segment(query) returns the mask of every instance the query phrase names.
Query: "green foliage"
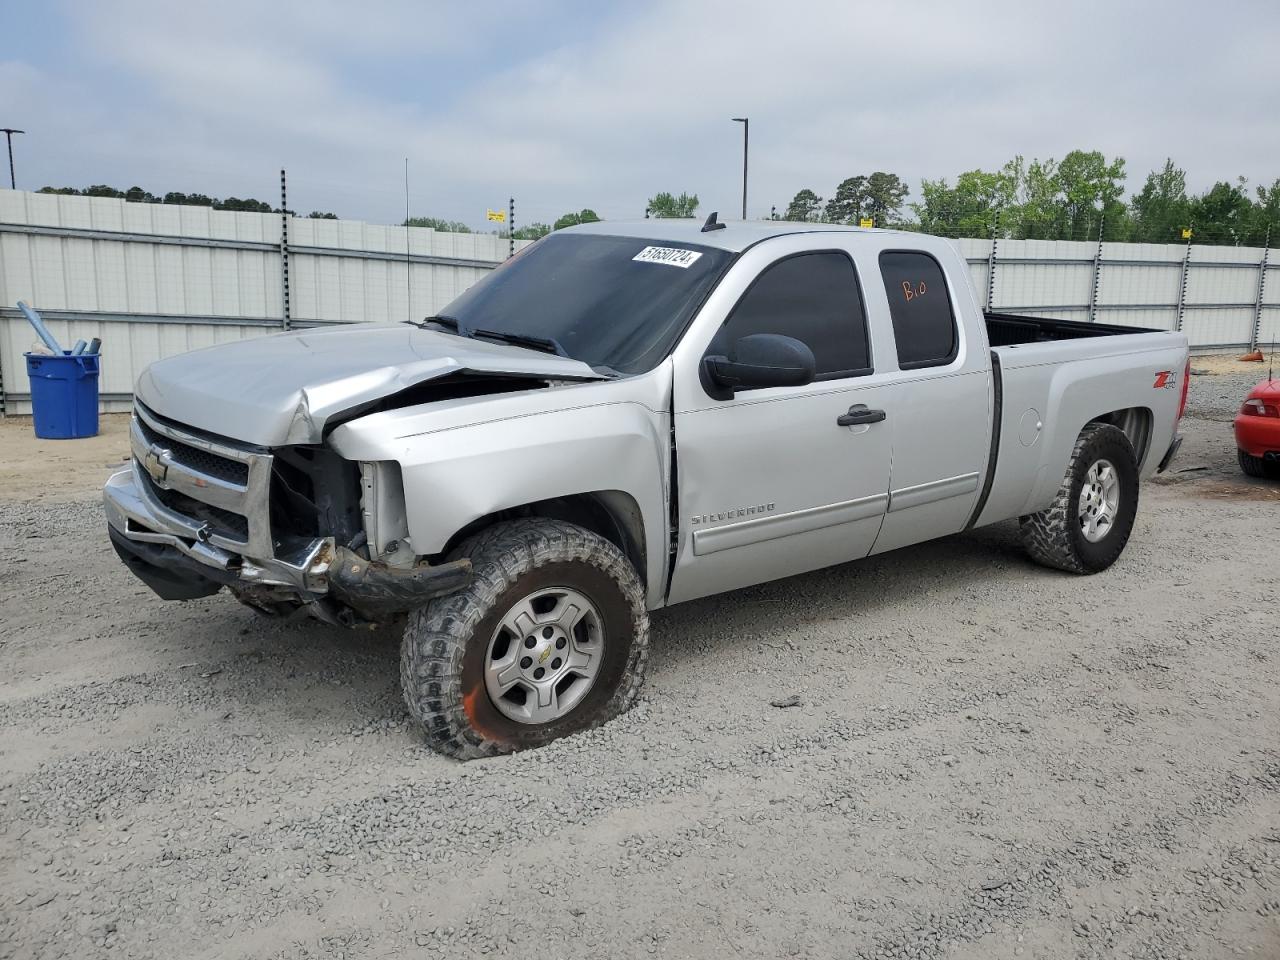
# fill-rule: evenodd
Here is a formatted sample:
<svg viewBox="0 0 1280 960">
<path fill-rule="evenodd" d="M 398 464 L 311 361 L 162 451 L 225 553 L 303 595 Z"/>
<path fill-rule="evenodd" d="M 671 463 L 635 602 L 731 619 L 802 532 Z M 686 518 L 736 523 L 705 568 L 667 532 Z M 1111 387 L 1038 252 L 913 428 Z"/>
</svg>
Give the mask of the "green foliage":
<svg viewBox="0 0 1280 960">
<path fill-rule="evenodd" d="M 1269 187 L 1256 187 L 1257 200 L 1253 208 L 1250 228 L 1246 242 L 1252 246 L 1276 243 L 1280 243 L 1280 179 L 1276 179 Z"/>
<path fill-rule="evenodd" d="M 307 219 L 339 219 L 336 214 L 329 212 L 324 212 L 314 210 L 307 215 Z"/>
<path fill-rule="evenodd" d="M 1246 192 L 1246 181 L 1240 177 L 1237 183 L 1217 182 L 1208 192 L 1192 200 L 1190 214 L 1196 241 L 1209 244 L 1242 244 L 1249 238 L 1253 209 Z"/>
<path fill-rule="evenodd" d="M 865 203 L 867 180 L 866 176 L 854 176 L 846 179 L 840 183 L 834 196 L 827 201 L 822 219 L 826 222 L 848 224 L 856 222 Z"/>
<path fill-rule="evenodd" d="M 525 226 L 517 228 L 514 234 L 514 239 L 525 240 L 537 240 L 551 232 L 552 228 L 544 223 L 536 222 Z"/>
<path fill-rule="evenodd" d="M 684 193 L 676 196 L 668 192 L 661 192 L 648 200 L 647 207 L 651 216 L 659 218 L 690 218 L 694 216 L 699 205 L 699 199 L 697 195 Z"/>
<path fill-rule="evenodd" d="M 811 222 L 820 219 L 821 199 L 812 189 L 802 188 L 793 198 L 783 216 L 783 220 L 795 222 Z"/>
<path fill-rule="evenodd" d="M 888 226 L 896 222 L 910 188 L 895 174 L 877 171 L 867 175 L 858 175 L 847 178 L 838 185 L 835 193 L 819 215 L 818 208 L 819 198 L 810 190 L 803 190 L 796 195 L 788 209 L 786 218 L 851 225 L 856 225 L 864 218 L 872 219 L 876 226 Z"/>
<path fill-rule="evenodd" d="M 1064 222 L 1062 228 L 1070 238 L 1082 238 L 1097 237 L 1102 227 L 1102 219 L 1108 211 L 1117 214 L 1117 204 L 1123 194 L 1125 174 L 1123 158 L 1117 158 L 1109 164 L 1100 151 L 1085 152 L 1077 150 L 1068 153 L 1058 167 L 1056 180 Z"/>
<path fill-rule="evenodd" d="M 1172 159 L 1167 159 L 1162 170 L 1150 172 L 1141 191 L 1130 200 L 1130 213 L 1132 224 L 1131 239 L 1137 242 L 1168 243 L 1181 241 L 1181 230 L 1191 224 L 1191 203 L 1187 196 L 1185 172 L 1174 165 Z"/>
<path fill-rule="evenodd" d="M 858 213 L 873 220 L 876 226 L 890 226 L 896 221 L 909 190 L 896 174 L 877 171 L 867 177 L 865 189 L 865 200 Z"/>
<path fill-rule="evenodd" d="M 269 213 L 276 212 L 270 204 L 250 198 L 244 199 L 229 197 L 223 200 L 197 193 L 189 194 L 171 191 L 159 197 L 138 186 L 134 186 L 125 191 L 107 185 L 99 184 L 81 188 L 61 187 L 57 188 L 45 186 L 37 192 L 48 194 L 114 198 L 130 202 L 176 204 L 202 206 L 220 210 Z"/>
<path fill-rule="evenodd" d="M 1185 172 L 1168 159 L 1160 170 L 1149 172 L 1141 189 L 1125 203 L 1123 197 L 1126 172 L 1123 158 L 1108 160 L 1099 151 L 1076 151 L 1069 152 L 1061 161 L 1015 158 L 997 173 L 975 170 L 961 175 L 953 188 L 945 179 L 922 181 L 921 201 L 912 205 L 922 231 L 947 236 L 993 236 L 1053 240 L 1104 240 L 1163 243 L 1181 242 L 1183 229 L 1192 228 L 1195 243 L 1261 246 L 1268 241 L 1268 226 L 1273 243 L 1280 237 L 1280 179 L 1268 187 L 1256 187 L 1251 198 L 1245 179 L 1219 182 L 1200 196 L 1187 196 Z"/>
<path fill-rule="evenodd" d="M 558 218 L 551 227 L 552 230 L 558 230 L 566 227 L 585 223 L 596 222 L 601 219 L 595 212 L 589 208 L 585 208 L 577 213 L 571 212 L 567 213 Z"/>
<path fill-rule="evenodd" d="M 245 212 L 269 213 L 273 210 L 269 204 L 253 199 L 242 200 L 233 196 L 221 201 L 214 200 L 212 205 L 217 209 Z"/>
<path fill-rule="evenodd" d="M 464 233 L 474 232 L 465 223 L 458 221 L 450 221 L 433 217 L 412 217 L 402 222 L 402 226 L 430 228 L 441 232 Z"/>
<path fill-rule="evenodd" d="M 1019 170 L 1018 161 L 1012 161 L 999 172 L 973 170 L 960 174 L 953 189 L 945 179 L 922 181 L 922 201 L 911 205 L 919 221 L 919 229 L 924 232 L 949 237 L 990 235 L 995 223 L 996 212 L 1011 208 L 1016 200 Z"/>
</svg>

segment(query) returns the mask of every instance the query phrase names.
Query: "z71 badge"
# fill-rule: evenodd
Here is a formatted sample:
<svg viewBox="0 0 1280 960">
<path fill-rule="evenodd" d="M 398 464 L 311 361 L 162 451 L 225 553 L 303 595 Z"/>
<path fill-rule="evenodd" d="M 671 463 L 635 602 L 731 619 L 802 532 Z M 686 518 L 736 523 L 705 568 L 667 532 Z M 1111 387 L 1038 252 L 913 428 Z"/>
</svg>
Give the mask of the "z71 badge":
<svg viewBox="0 0 1280 960">
<path fill-rule="evenodd" d="M 1172 389 L 1176 387 L 1177 383 L 1176 373 L 1174 371 L 1166 370 L 1155 373 L 1153 388 L 1160 389 L 1158 388 Z"/>
</svg>

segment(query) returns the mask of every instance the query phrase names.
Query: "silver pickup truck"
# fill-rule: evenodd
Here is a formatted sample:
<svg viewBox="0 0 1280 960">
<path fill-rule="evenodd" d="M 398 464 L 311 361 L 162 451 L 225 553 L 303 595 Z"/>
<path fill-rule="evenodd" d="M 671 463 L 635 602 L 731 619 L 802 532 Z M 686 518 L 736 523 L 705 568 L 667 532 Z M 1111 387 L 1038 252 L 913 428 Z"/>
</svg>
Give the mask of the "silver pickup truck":
<svg viewBox="0 0 1280 960">
<path fill-rule="evenodd" d="M 433 748 L 465 759 L 534 746 L 614 717 L 636 701 L 648 655 L 648 611 L 1016 518 L 1032 559 L 1078 575 L 1102 571 L 1120 556 L 1135 520 L 1140 479 L 1168 466 L 1187 389 L 1187 341 L 1181 334 L 981 311 L 964 261 L 949 241 L 916 234 L 775 222 L 718 223 L 710 220 L 594 224 L 558 231 L 523 250 L 432 317 L 413 322 L 314 329 L 219 346 L 154 363 L 137 382 L 131 468 L 111 477 L 104 491 L 111 541 L 127 566 L 166 600 L 205 597 L 225 587 L 241 601 L 272 616 L 305 612 L 331 623 L 360 627 L 404 619 L 402 682 L 406 703 Z"/>
</svg>

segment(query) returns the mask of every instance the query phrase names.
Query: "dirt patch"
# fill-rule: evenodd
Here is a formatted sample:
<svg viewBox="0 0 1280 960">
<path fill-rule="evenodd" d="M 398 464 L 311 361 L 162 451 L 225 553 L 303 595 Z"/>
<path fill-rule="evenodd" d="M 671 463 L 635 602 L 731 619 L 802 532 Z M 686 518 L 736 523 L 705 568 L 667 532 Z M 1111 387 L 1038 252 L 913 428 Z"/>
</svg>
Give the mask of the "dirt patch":
<svg viewBox="0 0 1280 960">
<path fill-rule="evenodd" d="M 1225 501 L 1239 500 L 1265 502 L 1280 502 L 1280 481 L 1254 480 L 1242 477 L 1237 480 L 1221 480 L 1209 479 L 1183 488 L 1187 495 Z"/>
<path fill-rule="evenodd" d="M 100 416 L 100 433 L 92 438 L 65 440 L 46 440 L 35 437 L 31 418 L 19 416 L 0 418 L 0 500 L 46 502 L 83 498 L 89 490 L 100 488 L 110 474 L 122 468 L 129 460 L 129 414 L 113 414 Z"/>
</svg>

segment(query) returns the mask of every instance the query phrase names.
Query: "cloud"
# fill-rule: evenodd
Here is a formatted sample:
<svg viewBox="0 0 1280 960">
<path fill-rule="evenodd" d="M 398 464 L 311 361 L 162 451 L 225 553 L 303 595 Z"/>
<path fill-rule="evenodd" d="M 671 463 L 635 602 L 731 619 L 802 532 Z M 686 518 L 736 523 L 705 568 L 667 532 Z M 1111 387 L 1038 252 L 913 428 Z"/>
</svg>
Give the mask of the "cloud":
<svg viewBox="0 0 1280 960">
<path fill-rule="evenodd" d="M 705 210 L 736 211 L 740 202 L 741 128 L 730 117 L 751 116 L 751 213 L 762 216 L 806 185 L 827 197 L 844 176 L 879 169 L 897 172 L 918 189 L 918 179 L 998 166 L 1014 155 L 1059 156 L 1078 146 L 1128 158 L 1131 190 L 1169 154 L 1186 167 L 1195 189 L 1241 174 L 1267 183 L 1280 175 L 1280 129 L 1268 119 L 1280 13 L 1270 4 L 992 2 L 966 5 L 926 0 L 889 4 L 837 2 L 655 2 L 614 8 L 565 0 L 521 5 L 347 2 L 179 4 L 129 0 L 74 6 L 42 28 L 63 32 L 77 55 L 56 63 L 0 61 L 0 109 L 27 108 L 26 164 L 59 183 L 107 182 L 272 198 L 279 166 L 290 168 L 291 206 L 386 222 L 402 216 L 402 158 L 411 158 L 414 211 L 479 223 L 484 209 L 515 195 L 522 222 L 590 205 L 606 217 L 639 216 L 647 197 L 662 189 L 698 192 Z"/>
</svg>

